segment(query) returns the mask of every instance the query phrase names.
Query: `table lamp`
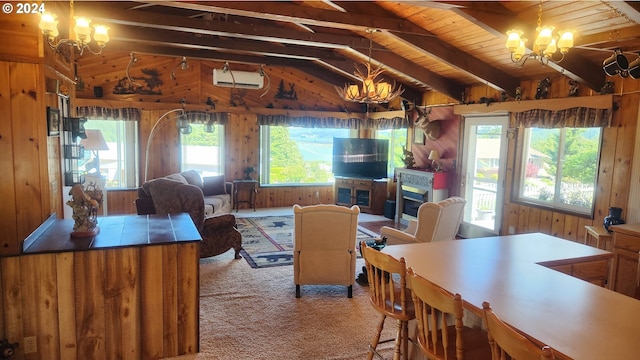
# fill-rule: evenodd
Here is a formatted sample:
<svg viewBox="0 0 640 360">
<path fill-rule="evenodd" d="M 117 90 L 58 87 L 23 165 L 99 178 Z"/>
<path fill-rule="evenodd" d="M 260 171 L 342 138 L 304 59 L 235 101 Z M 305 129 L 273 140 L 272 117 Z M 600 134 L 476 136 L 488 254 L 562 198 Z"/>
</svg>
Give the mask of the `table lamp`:
<svg viewBox="0 0 640 360">
<path fill-rule="evenodd" d="M 102 134 L 101 130 L 95 130 L 85 129 L 86 138 L 81 140 L 80 144 L 84 147 L 84 149 L 92 151 L 93 159 L 89 161 L 85 164 L 85 168 L 87 172 L 89 172 L 94 169 L 97 170 L 95 174 L 99 177 L 101 177 L 100 171 L 99 156 L 99 150 L 110 150 Z"/>
<path fill-rule="evenodd" d="M 439 151 L 435 150 L 431 150 L 429 154 L 428 159 L 432 161 L 431 164 L 433 170 L 435 171 L 439 171 L 441 170 L 439 161 L 440 159 L 440 155 Z"/>
</svg>

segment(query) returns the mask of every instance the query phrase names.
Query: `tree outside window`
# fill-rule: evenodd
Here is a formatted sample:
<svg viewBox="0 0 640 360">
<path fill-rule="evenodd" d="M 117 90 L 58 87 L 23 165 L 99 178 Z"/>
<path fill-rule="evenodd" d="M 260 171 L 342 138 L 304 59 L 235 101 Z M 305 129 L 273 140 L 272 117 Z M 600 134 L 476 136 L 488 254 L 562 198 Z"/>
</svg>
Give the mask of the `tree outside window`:
<svg viewBox="0 0 640 360">
<path fill-rule="evenodd" d="M 571 128 L 553 129 L 531 128 L 525 130 L 525 147 L 523 153 L 523 162 L 519 193 L 520 200 L 545 206 L 589 215 L 592 211 L 596 186 L 598 160 L 599 156 L 601 132 L 601 128 Z"/>
</svg>

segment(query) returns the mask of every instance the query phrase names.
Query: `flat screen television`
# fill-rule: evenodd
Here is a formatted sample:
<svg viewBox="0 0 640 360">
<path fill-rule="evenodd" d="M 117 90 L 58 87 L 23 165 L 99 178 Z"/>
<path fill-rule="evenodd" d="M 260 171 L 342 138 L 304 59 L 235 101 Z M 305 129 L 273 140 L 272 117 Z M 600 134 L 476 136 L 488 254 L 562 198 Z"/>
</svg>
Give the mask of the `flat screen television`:
<svg viewBox="0 0 640 360">
<path fill-rule="evenodd" d="M 334 176 L 353 177 L 378 179 L 387 177 L 388 153 L 389 142 L 385 139 L 338 138 L 333 138 L 333 145 L 332 169 Z"/>
</svg>

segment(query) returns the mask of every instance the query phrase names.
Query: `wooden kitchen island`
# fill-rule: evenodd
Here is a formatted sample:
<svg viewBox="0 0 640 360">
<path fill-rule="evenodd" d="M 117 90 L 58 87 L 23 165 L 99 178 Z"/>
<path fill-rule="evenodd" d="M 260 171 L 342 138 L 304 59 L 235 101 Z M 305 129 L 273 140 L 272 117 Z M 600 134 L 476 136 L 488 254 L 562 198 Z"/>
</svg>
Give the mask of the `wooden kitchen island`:
<svg viewBox="0 0 640 360">
<path fill-rule="evenodd" d="M 199 251 L 201 238 L 188 213 L 169 215 L 148 215 L 116 216 L 99 218 L 100 233 L 92 237 L 70 238 L 74 220 L 59 220 L 51 217 L 24 241 L 23 255 L 1 258 L 4 335 L 10 342 L 20 342 L 20 347 L 16 350 L 17 358 L 34 359 L 157 359 L 199 352 Z M 23 338 L 36 336 L 37 354 L 24 354 Z"/>
</svg>

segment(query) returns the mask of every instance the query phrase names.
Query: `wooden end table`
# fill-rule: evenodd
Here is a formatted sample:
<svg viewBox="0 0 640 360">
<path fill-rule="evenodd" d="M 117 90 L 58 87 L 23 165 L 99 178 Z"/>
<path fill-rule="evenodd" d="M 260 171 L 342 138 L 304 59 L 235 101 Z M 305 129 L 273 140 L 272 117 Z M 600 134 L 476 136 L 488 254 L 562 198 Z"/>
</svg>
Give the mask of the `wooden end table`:
<svg viewBox="0 0 640 360">
<path fill-rule="evenodd" d="M 233 182 L 234 186 L 234 207 L 237 213 L 238 211 L 238 205 L 241 203 L 247 203 L 255 212 L 255 205 L 257 190 L 258 181 L 254 180 L 236 180 Z M 240 198 L 243 193 L 242 199 Z"/>
</svg>

